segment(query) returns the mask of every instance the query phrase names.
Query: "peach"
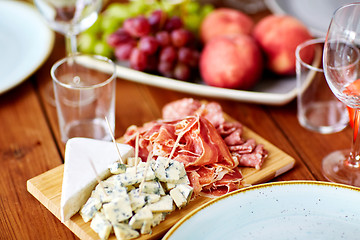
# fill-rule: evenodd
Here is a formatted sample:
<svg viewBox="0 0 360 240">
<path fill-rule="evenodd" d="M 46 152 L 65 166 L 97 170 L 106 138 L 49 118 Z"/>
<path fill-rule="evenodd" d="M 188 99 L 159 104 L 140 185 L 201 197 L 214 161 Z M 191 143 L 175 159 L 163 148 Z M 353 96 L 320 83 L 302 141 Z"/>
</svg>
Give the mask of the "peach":
<svg viewBox="0 0 360 240">
<path fill-rule="evenodd" d="M 222 35 L 245 34 L 250 34 L 254 26 L 253 20 L 248 16 L 240 11 L 234 9 L 226 8 L 218 8 L 213 11 L 205 17 L 201 24 L 200 29 L 200 37 L 204 43 L 208 42 L 211 38 Z"/>
<path fill-rule="evenodd" d="M 206 84 L 213 86 L 227 88 L 233 88 L 246 90 L 249 89 L 255 85 L 261 76 L 263 67 L 262 54 L 260 49 L 252 37 L 244 34 L 237 34 L 239 35 L 227 36 L 222 36 L 214 38 L 206 44 L 201 54 L 199 64 L 200 73 L 202 78 Z"/>
<path fill-rule="evenodd" d="M 289 75 L 295 73 L 295 51 L 297 46 L 301 43 L 312 38 L 312 37 L 307 28 L 299 21 L 293 17 L 285 15 L 280 16 L 278 15 L 270 15 L 260 20 L 253 29 L 253 36 L 260 46 L 265 54 L 266 58 L 266 67 L 273 72 L 280 75 Z"/>
</svg>

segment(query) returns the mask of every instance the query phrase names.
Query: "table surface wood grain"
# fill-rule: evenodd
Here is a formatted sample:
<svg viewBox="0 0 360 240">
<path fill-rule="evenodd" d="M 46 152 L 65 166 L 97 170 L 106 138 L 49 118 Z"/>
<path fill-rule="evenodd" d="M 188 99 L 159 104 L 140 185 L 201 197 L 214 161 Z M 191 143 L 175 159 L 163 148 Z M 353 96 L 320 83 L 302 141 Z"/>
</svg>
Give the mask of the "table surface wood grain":
<svg viewBox="0 0 360 240">
<path fill-rule="evenodd" d="M 63 164 L 64 156 L 64 144 L 61 142 L 55 107 L 47 102 L 45 96 L 45 87 L 47 82 L 51 81 L 49 72 L 53 63 L 66 55 L 63 35 L 56 34 L 55 44 L 51 55 L 41 67 L 30 77 L 20 85 L 0 96 L 0 200 L 0 239 L 78 239 L 75 235 L 31 195 L 26 189 L 26 181 L 57 166 Z M 350 148 L 352 130 L 348 127 L 339 133 L 324 135 L 308 131 L 299 125 L 296 115 L 297 108 L 295 100 L 283 106 L 271 106 L 218 99 L 205 98 L 143 85 L 124 80 L 118 78 L 116 92 L 116 124 L 115 137 L 121 137 L 129 125 L 139 125 L 160 117 L 162 108 L 166 103 L 185 97 L 189 97 L 219 102 L 226 113 L 246 126 L 291 156 L 296 160 L 295 168 L 271 181 L 305 180 L 315 180 L 324 181 L 321 171 L 321 159 L 333 150 Z M 253 16 L 256 21 L 270 12 L 266 11 Z"/>
</svg>

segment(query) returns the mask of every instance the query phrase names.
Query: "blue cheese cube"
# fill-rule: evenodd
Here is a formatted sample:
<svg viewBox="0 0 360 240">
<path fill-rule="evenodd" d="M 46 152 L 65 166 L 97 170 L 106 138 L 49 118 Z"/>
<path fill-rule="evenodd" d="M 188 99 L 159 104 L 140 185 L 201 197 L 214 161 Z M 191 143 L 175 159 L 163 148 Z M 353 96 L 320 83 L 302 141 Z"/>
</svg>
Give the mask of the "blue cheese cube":
<svg viewBox="0 0 360 240">
<path fill-rule="evenodd" d="M 180 184 L 170 191 L 170 195 L 178 208 L 182 208 L 182 207 L 186 206 L 190 199 L 193 192 L 193 188 L 191 186 L 184 184 Z"/>
<path fill-rule="evenodd" d="M 101 184 L 98 184 L 93 192 L 91 196 L 99 199 L 102 203 L 106 203 L 111 201 L 113 199 L 118 197 L 122 197 L 127 196 L 127 189 L 124 187 L 115 185 L 112 180 L 107 179 L 107 180 L 102 181 Z"/>
<path fill-rule="evenodd" d="M 166 213 L 158 212 L 160 213 L 153 213 L 153 216 L 152 227 L 154 227 L 161 223 L 164 219 L 165 220 Z"/>
<path fill-rule="evenodd" d="M 85 222 L 87 222 L 91 220 L 99 209 L 100 209 L 102 205 L 101 201 L 97 198 L 90 197 L 80 211 L 80 214 Z"/>
<path fill-rule="evenodd" d="M 105 215 L 107 219 L 109 219 L 111 223 L 115 223 L 124 221 L 128 219 L 132 216 L 132 210 L 129 198 L 128 196 L 124 197 L 121 197 L 114 199 L 110 202 L 103 205 L 103 210 Z"/>
<path fill-rule="evenodd" d="M 114 232 L 116 237 L 116 239 L 121 240 L 131 239 L 136 238 L 139 236 L 139 232 L 131 228 L 128 224 L 121 223 L 117 223 L 113 225 Z"/>
<path fill-rule="evenodd" d="M 173 200 L 170 195 L 164 195 L 166 196 L 162 196 L 159 201 L 147 205 L 152 212 L 170 212 L 174 210 L 174 207 Z"/>
<path fill-rule="evenodd" d="M 155 181 L 148 181 L 146 182 L 142 182 L 144 183 L 140 185 L 141 191 L 143 193 L 154 194 L 161 195 L 165 195 L 165 192 L 162 186 L 159 182 Z"/>
<path fill-rule="evenodd" d="M 144 221 L 144 222 L 140 230 L 140 233 L 143 234 L 149 234 L 151 233 L 152 221 L 153 220 L 148 220 Z"/>
<path fill-rule="evenodd" d="M 132 190 L 128 193 L 131 205 L 132 210 L 135 211 L 142 208 L 146 203 L 145 199 L 145 195 L 143 194 L 139 194 L 139 189 L 137 188 Z"/>
<path fill-rule="evenodd" d="M 151 228 L 151 224 L 153 217 L 153 216 L 152 212 L 148 206 L 146 206 L 142 208 L 130 219 L 129 224 L 129 226 L 134 229 L 141 229 L 145 223 L 146 222 L 150 222 L 150 230 Z"/>
<path fill-rule="evenodd" d="M 142 161 L 140 157 L 137 158 L 137 162 L 135 157 L 129 157 L 127 160 L 127 165 L 130 166 L 135 166 L 137 164 L 141 163 Z"/>
<path fill-rule="evenodd" d="M 101 239 L 108 239 L 112 229 L 112 225 L 111 224 L 102 213 L 98 212 L 97 212 L 91 222 L 90 227 L 98 234 Z"/>
<path fill-rule="evenodd" d="M 114 163 L 110 165 L 109 169 L 112 174 L 118 174 L 126 172 L 126 170 L 127 166 L 125 164 L 118 162 L 114 162 Z"/>
<path fill-rule="evenodd" d="M 181 163 L 175 160 L 169 160 L 168 158 L 162 157 L 158 157 L 153 167 L 153 168 L 155 175 L 160 181 L 164 182 L 173 183 L 177 183 L 182 175 L 184 170 L 185 170 L 183 163 Z"/>
<path fill-rule="evenodd" d="M 145 200 L 147 204 L 154 203 L 158 201 L 159 201 L 161 196 L 158 194 L 147 194 L 143 193 L 141 194 L 145 196 Z"/>
</svg>

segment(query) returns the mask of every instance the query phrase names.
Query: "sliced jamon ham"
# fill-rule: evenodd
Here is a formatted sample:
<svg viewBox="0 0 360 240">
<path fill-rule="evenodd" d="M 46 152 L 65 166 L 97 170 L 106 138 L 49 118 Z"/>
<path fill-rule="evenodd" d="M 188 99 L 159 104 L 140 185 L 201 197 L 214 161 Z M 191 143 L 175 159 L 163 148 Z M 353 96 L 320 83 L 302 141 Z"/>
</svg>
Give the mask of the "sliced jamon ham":
<svg viewBox="0 0 360 240">
<path fill-rule="evenodd" d="M 125 143 L 135 146 L 135 140 L 138 133 L 139 135 L 139 155 L 144 162 L 151 151 L 154 159 L 159 156 L 168 157 L 183 163 L 194 191 L 195 197 L 199 194 L 210 196 L 219 196 L 239 188 L 241 185 L 242 176 L 239 166 L 243 166 L 260 168 L 267 155 L 267 151 L 252 139 L 245 139 L 242 137 L 243 127 L 240 122 L 230 122 L 225 119 L 220 104 L 213 102 L 204 105 L 199 101 L 188 98 L 170 103 L 163 108 L 163 119 L 146 123 L 141 127 L 132 126 L 128 128 L 124 136 Z"/>
</svg>

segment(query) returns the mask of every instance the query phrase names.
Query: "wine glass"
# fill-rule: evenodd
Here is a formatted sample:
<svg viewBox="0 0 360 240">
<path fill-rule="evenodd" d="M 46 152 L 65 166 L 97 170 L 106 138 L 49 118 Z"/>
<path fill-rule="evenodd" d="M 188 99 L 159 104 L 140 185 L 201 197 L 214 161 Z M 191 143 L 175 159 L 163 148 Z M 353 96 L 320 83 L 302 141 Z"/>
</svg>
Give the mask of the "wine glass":
<svg viewBox="0 0 360 240">
<path fill-rule="evenodd" d="M 327 82 L 334 95 L 341 101 L 349 107 L 355 110 L 352 145 L 350 150 L 339 150 L 331 153 L 324 158 L 322 162 L 322 168 L 324 176 L 331 181 L 356 186 L 360 186 L 360 138 L 357 134 L 359 129 L 360 113 L 360 88 L 359 69 L 360 53 L 358 48 L 360 41 L 360 3 L 353 3 L 337 9 L 333 16 L 328 30 L 323 54 L 324 70 Z"/>
<path fill-rule="evenodd" d="M 64 35 L 66 42 L 66 54 L 69 55 L 76 53 L 77 49 L 76 36 L 81 32 L 85 30 L 94 24 L 102 7 L 103 0 L 34 0 L 35 5 L 46 20 L 49 26 L 54 30 Z M 50 82 L 46 88 L 45 96 L 51 104 L 55 105 L 52 83 Z"/>
</svg>

